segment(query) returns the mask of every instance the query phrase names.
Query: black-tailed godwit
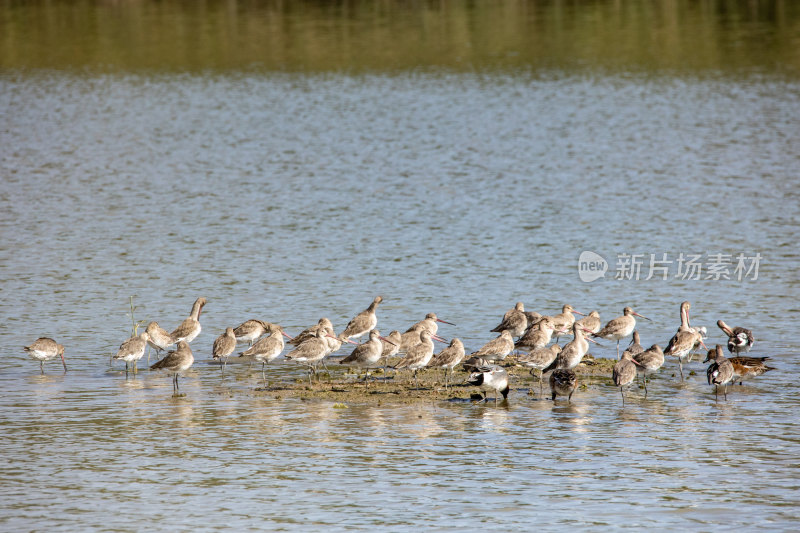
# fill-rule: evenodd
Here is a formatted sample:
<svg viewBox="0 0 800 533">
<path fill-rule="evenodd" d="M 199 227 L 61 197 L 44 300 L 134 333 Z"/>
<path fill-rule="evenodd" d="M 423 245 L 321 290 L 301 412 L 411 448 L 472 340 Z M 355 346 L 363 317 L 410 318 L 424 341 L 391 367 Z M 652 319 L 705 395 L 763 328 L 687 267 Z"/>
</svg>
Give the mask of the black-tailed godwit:
<svg viewBox="0 0 800 533">
<path fill-rule="evenodd" d="M 350 354 L 340 361 L 341 365 L 353 366 L 365 369 L 365 387 L 368 387 L 369 370 L 378 366 L 383 352 L 383 341 L 391 344 L 391 341 L 382 337 L 377 329 L 374 329 L 370 332 L 368 341 L 356 346 Z"/>
<path fill-rule="evenodd" d="M 113 358 L 119 360 L 125 361 L 126 365 L 126 375 L 132 362 L 133 366 L 133 372 L 138 373 L 137 363 L 143 356 L 148 345 L 149 335 L 146 331 L 138 335 L 131 337 L 121 344 L 117 353 Z"/>
<path fill-rule="evenodd" d="M 448 370 L 451 377 L 454 367 L 461 363 L 465 356 L 465 349 L 461 340 L 457 338 L 452 338 L 449 345 L 440 352 L 434 356 L 428 364 L 428 366 L 436 368 L 444 368 L 445 374 L 444 378 L 446 391 L 448 388 Z"/>
<path fill-rule="evenodd" d="M 176 350 L 168 352 L 163 359 L 159 360 L 150 367 L 153 370 L 164 370 L 174 374 L 173 381 L 173 394 L 178 396 L 179 392 L 178 378 L 181 373 L 186 371 L 192 366 L 194 359 L 190 346 L 187 341 L 178 340 Z"/>
<path fill-rule="evenodd" d="M 369 307 L 354 317 L 348 324 L 342 334 L 348 339 L 353 338 L 360 338 L 376 327 L 377 323 L 377 318 L 376 311 L 377 307 L 384 299 L 380 296 L 376 296 Z"/>
<path fill-rule="evenodd" d="M 702 338 L 702 334 L 697 330 L 690 327 L 689 319 L 690 303 L 687 301 L 683 301 L 680 306 L 681 324 L 676 333 L 670 340 L 663 354 L 669 356 L 674 356 L 678 359 L 681 381 L 685 380 L 682 369 L 683 363 L 687 362 L 695 345 L 699 343 L 705 347 Z"/>
<path fill-rule="evenodd" d="M 239 354 L 239 357 L 254 360 L 262 364 L 262 377 L 265 389 L 267 385 L 265 371 L 265 365 L 271 362 L 281 354 L 285 346 L 284 336 L 292 340 L 292 337 L 285 333 L 282 327 L 277 324 L 269 323 L 267 327 L 268 336 L 261 337 L 247 350 Z"/>
<path fill-rule="evenodd" d="M 67 369 L 64 358 L 64 346 L 49 338 L 42 337 L 37 339 L 30 345 L 23 348 L 30 357 L 40 362 L 40 370 L 43 375 L 43 363 L 60 355 L 65 373 Z"/>
<path fill-rule="evenodd" d="M 413 375 L 416 386 L 418 386 L 417 376 L 417 372 L 428 364 L 432 358 L 434 351 L 434 346 L 431 333 L 423 328 L 420 335 L 420 342 L 407 350 L 405 356 L 392 367 L 396 370 L 405 369 L 413 370 Z"/>
<path fill-rule="evenodd" d="M 214 341 L 212 349 L 212 356 L 213 360 L 218 361 L 222 360 L 222 364 L 221 367 L 223 374 L 227 363 L 228 357 L 235 351 L 237 341 L 233 327 L 228 327 L 222 335 L 221 335 Z"/>
<path fill-rule="evenodd" d="M 237 343 L 242 343 L 246 342 L 250 346 L 252 346 L 254 342 L 267 332 L 269 323 L 259 319 L 249 319 L 233 329 L 235 338 Z"/>
<path fill-rule="evenodd" d="M 201 331 L 201 326 L 199 319 L 203 308 L 206 304 L 206 299 L 202 297 L 197 299 L 194 303 L 190 314 L 175 330 L 170 333 L 172 339 L 175 343 L 182 341 L 189 343 L 197 337 Z"/>
<path fill-rule="evenodd" d="M 636 324 L 635 316 L 651 321 L 650 319 L 636 312 L 630 307 L 623 308 L 623 316 L 611 320 L 598 332 L 593 334 L 593 336 L 610 340 L 615 340 L 617 343 L 617 357 L 619 358 L 620 354 L 619 349 L 619 342 L 621 339 L 631 335 L 635 328 Z"/>
<path fill-rule="evenodd" d="M 550 366 L 556 359 L 562 349 L 558 344 L 554 344 L 549 347 L 542 347 L 536 348 L 529 353 L 521 356 L 517 358 L 517 363 L 530 369 L 531 376 L 534 370 L 540 371 L 538 377 L 540 385 L 540 397 L 543 393 L 543 374 L 544 369 Z"/>
<path fill-rule="evenodd" d="M 505 313 L 499 325 L 498 325 L 489 331 L 500 333 L 505 330 L 507 330 L 511 333 L 512 337 L 520 337 L 524 334 L 528 327 L 528 319 L 525 313 L 523 302 L 517 302 L 515 307 Z"/>
<path fill-rule="evenodd" d="M 637 364 L 637 373 L 642 373 L 645 391 L 645 399 L 647 396 L 647 385 L 648 377 L 660 369 L 663 365 L 665 361 L 664 353 L 659 345 L 655 344 L 648 349 L 633 355 L 633 359 Z"/>
</svg>

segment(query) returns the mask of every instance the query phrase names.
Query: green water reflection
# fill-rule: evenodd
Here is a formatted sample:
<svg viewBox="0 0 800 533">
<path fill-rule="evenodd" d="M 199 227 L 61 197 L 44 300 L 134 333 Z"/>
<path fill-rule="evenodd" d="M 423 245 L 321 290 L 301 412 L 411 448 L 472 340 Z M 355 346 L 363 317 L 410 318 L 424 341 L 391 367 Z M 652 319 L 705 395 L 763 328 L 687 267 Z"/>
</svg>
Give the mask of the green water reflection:
<svg viewBox="0 0 800 533">
<path fill-rule="evenodd" d="M 800 71 L 800 3 L 789 1 L 730 0 L 594 1 L 304 1 L 80 1 L 0 1 L 0 69 L 46 68 L 108 70 L 195 70 L 376 71 L 437 68 L 459 71 L 478 69 L 571 69 L 592 68 L 641 71 L 778 71 L 795 77 Z"/>
</svg>

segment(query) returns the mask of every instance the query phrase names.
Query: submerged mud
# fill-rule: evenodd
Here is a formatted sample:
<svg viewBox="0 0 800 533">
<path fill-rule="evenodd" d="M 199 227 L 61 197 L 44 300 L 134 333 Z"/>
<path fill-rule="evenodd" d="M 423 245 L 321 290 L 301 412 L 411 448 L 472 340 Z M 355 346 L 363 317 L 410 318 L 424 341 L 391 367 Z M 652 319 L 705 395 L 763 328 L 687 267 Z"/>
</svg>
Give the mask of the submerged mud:
<svg viewBox="0 0 800 533">
<path fill-rule="evenodd" d="M 296 398 L 303 400 L 324 400 L 336 402 L 343 408 L 348 404 L 365 403 L 375 404 L 388 403 L 412 403 L 432 401 L 458 401 L 481 400 L 483 396 L 477 387 L 465 383 L 470 374 L 459 367 L 448 377 L 446 386 L 444 369 L 427 368 L 418 372 L 415 379 L 412 372 L 406 370 L 396 371 L 391 368 L 395 360 L 390 360 L 386 371 L 382 368 L 370 370 L 368 377 L 361 369 L 349 369 L 334 360 L 327 363 L 328 370 L 322 368 L 309 380 L 308 375 L 295 374 L 293 378 L 271 376 L 267 370 L 267 384 L 260 380 L 253 390 L 253 394 L 277 399 Z M 539 395 L 538 372 L 530 373 L 529 369 L 517 364 L 510 356 L 500 364 L 508 371 L 512 394 L 522 394 Z M 613 366 L 617 360 L 602 358 L 595 359 L 588 354 L 579 366 L 574 369 L 578 377 L 580 387 L 591 381 L 610 381 Z M 547 373 L 543 383 L 543 396 L 549 397 L 550 392 Z M 494 397 L 493 391 L 488 391 L 487 398 L 491 401 Z"/>
</svg>

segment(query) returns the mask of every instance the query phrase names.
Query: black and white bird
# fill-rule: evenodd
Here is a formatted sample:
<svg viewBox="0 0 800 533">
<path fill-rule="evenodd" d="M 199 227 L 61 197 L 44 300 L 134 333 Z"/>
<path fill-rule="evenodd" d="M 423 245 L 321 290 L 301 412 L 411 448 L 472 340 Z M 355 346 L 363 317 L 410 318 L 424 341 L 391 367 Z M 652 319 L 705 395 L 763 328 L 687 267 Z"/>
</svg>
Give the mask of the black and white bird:
<svg viewBox="0 0 800 533">
<path fill-rule="evenodd" d="M 486 391 L 495 390 L 495 405 L 498 400 L 498 393 L 503 395 L 504 400 L 506 400 L 510 391 L 507 371 L 502 367 L 495 365 L 480 367 L 468 377 L 467 383 L 474 386 L 478 386 L 481 390 L 485 401 L 486 399 Z"/>
</svg>

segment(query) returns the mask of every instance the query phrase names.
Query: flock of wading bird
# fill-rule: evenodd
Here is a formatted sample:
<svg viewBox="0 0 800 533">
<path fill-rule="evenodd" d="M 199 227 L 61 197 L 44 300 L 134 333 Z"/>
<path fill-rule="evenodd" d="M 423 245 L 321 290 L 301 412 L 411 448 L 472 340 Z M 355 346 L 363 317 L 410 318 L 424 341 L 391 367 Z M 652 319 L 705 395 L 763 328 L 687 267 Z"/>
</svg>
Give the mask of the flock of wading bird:
<svg viewBox="0 0 800 533">
<path fill-rule="evenodd" d="M 452 324 L 430 313 L 403 333 L 395 330 L 384 338 L 376 328 L 378 320 L 376 311 L 383 298 L 378 295 L 367 308 L 352 319 L 337 336 L 327 317 L 292 338 L 280 325 L 257 319 L 248 320 L 236 327 L 229 327 L 213 342 L 213 360 L 220 362 L 223 374 L 228 360 L 241 342 L 250 346 L 237 356 L 243 361 L 261 363 L 262 378 L 266 387 L 265 366 L 284 352 L 286 337 L 294 348 L 284 354 L 285 359 L 308 367 L 309 383 L 327 356 L 339 350 L 345 342 L 357 346 L 339 364 L 363 368 L 365 387 L 369 386 L 369 370 L 387 366 L 389 357 L 401 356 L 390 368 L 411 370 L 417 387 L 417 372 L 427 367 L 444 368 L 445 390 L 452 379 L 453 369 L 460 364 L 470 374 L 464 384 L 479 387 L 485 401 L 487 391 L 494 391 L 495 403 L 500 393 L 506 399 L 510 389 L 507 370 L 501 364 L 514 351 L 514 363 L 538 372 L 541 396 L 544 374 L 550 372 L 549 382 L 553 402 L 559 396 L 566 396 L 568 403 L 579 384 L 574 369 L 587 353 L 592 337 L 616 341 L 618 362 L 614 366 L 612 376 L 625 404 L 625 388 L 630 386 L 636 376 L 641 374 L 646 398 L 648 377 L 663 366 L 666 356 L 676 356 L 683 381 L 683 364 L 690 360 L 694 350 L 700 346 L 709 351 L 705 362 L 712 361 L 706 372 L 708 383 L 715 386 L 715 397 L 721 385 L 727 400 L 727 384 L 758 376 L 773 369 L 764 363 L 769 357 L 746 357 L 738 354 L 750 351 L 754 341 L 751 331 L 741 327 L 731 328 L 720 319 L 717 324 L 727 337 L 728 350 L 736 357 L 726 358 L 720 344 L 709 350 L 704 343 L 706 327 L 695 328 L 690 325 L 688 300 L 680 304 L 680 325 L 664 350 L 656 343 L 646 349 L 640 344 L 635 317 L 651 320 L 625 306 L 623 314 L 603 326 L 597 310 L 585 315 L 565 304 L 560 314 L 545 316 L 535 312 L 526 312 L 521 301 L 504 315 L 500 324 L 490 331 L 501 334 L 467 357 L 462 341 L 455 337 L 436 355 L 433 341 L 448 342 L 438 335 L 438 323 Z M 126 374 L 143 356 L 148 346 L 159 352 L 176 347 L 149 368 L 173 373 L 173 393 L 179 395 L 178 376 L 192 366 L 194 359 L 190 344 L 201 332 L 200 316 L 207 299 L 197 298 L 189 316 L 170 334 L 151 321 L 145 331 L 123 342 L 113 359 L 126 361 Z M 51 338 L 41 338 L 23 349 L 39 362 L 43 374 L 43 362 L 60 356 L 65 370 L 64 347 Z M 630 336 L 632 340 L 620 357 L 619 341 Z M 571 334 L 573 339 L 562 346 L 558 344 L 559 337 Z M 360 344 L 353 341 L 366 335 L 369 339 Z M 585 316 L 576 321 L 575 314 Z"/>
</svg>

